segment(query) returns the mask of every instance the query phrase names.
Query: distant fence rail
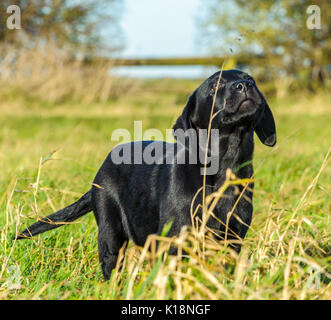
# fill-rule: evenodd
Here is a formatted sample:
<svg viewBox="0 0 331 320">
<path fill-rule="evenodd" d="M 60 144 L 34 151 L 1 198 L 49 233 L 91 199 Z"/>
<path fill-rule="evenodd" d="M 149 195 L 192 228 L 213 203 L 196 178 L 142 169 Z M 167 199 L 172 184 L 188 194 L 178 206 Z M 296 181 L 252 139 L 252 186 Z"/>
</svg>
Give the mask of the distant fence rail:
<svg viewBox="0 0 331 320">
<path fill-rule="evenodd" d="M 165 58 L 137 58 L 127 59 L 117 58 L 119 59 L 111 58 L 99 58 L 90 60 L 89 58 L 84 61 L 87 63 L 92 63 L 92 64 L 96 62 L 101 63 L 110 63 L 116 66 L 161 66 L 165 65 L 180 66 L 190 65 L 211 66 L 221 67 L 224 61 L 226 65 L 244 65 L 251 64 L 252 60 L 259 59 L 263 58 L 259 56 L 239 56 L 237 57 L 187 57 Z"/>
</svg>

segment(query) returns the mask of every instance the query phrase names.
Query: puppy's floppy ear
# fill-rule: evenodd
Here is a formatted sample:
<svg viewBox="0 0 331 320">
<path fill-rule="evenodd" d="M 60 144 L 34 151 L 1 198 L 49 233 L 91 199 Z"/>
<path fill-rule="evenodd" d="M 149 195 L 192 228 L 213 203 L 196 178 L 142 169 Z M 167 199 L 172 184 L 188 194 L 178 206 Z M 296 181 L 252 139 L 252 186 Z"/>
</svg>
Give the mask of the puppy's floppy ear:
<svg viewBox="0 0 331 320">
<path fill-rule="evenodd" d="M 182 129 L 185 131 L 189 129 L 195 129 L 195 127 L 192 121 L 192 116 L 197 102 L 196 99 L 196 91 L 194 91 L 188 99 L 187 103 L 182 113 L 174 125 L 173 128 L 174 131 L 178 129 Z"/>
<path fill-rule="evenodd" d="M 276 143 L 276 128 L 274 118 L 272 113 L 267 103 L 265 101 L 264 110 L 264 111 L 256 127 L 255 126 L 255 131 L 259 138 L 262 143 L 266 145 L 271 147 L 275 145 Z"/>
</svg>

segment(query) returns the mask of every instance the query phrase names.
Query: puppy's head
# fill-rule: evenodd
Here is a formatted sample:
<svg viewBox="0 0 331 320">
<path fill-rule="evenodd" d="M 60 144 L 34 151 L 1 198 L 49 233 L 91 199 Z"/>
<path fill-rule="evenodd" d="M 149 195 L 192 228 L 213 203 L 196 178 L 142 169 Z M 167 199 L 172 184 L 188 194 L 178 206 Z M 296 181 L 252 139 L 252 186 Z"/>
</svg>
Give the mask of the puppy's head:
<svg viewBox="0 0 331 320">
<path fill-rule="evenodd" d="M 207 129 L 208 127 L 213 100 L 215 99 L 215 103 L 213 113 L 215 115 L 212 121 L 212 128 L 217 128 L 221 131 L 228 130 L 240 126 L 246 126 L 254 129 L 262 143 L 268 146 L 274 146 L 276 142 L 276 131 L 275 124 L 272 113 L 264 97 L 258 88 L 254 79 L 246 73 L 239 70 L 223 70 L 219 81 L 220 72 L 216 73 L 203 82 L 190 96 L 181 116 L 178 118 L 173 130 L 180 129 L 186 130 L 191 129 Z"/>
</svg>

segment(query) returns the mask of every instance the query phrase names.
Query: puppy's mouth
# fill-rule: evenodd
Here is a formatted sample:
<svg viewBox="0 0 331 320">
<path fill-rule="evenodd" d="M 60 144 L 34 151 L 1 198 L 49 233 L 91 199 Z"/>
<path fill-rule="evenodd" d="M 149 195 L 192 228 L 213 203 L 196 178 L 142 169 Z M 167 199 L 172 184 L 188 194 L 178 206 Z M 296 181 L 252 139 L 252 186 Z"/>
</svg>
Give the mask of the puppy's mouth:
<svg viewBox="0 0 331 320">
<path fill-rule="evenodd" d="M 254 100 L 250 98 L 246 98 L 241 101 L 235 109 L 227 112 L 226 111 L 227 115 L 234 115 L 239 113 L 240 114 L 251 113 L 257 110 L 258 106 L 258 104 Z"/>
<path fill-rule="evenodd" d="M 251 98 L 246 98 L 240 102 L 234 110 L 229 111 L 225 111 L 221 121 L 224 124 L 233 124 L 238 122 L 239 121 L 247 121 L 254 120 L 254 119 L 257 115 L 260 108 L 260 104 Z"/>
<path fill-rule="evenodd" d="M 249 112 L 250 113 L 257 110 L 258 105 L 257 104 L 253 99 L 249 98 L 245 99 L 239 104 L 239 105 L 236 112 L 245 113 Z"/>
</svg>

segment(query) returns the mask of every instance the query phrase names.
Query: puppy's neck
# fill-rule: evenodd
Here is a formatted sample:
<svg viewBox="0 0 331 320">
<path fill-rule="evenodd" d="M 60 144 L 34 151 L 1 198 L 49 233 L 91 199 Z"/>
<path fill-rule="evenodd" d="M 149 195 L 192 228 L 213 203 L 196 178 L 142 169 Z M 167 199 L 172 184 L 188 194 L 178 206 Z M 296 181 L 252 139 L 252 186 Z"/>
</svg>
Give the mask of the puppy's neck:
<svg viewBox="0 0 331 320">
<path fill-rule="evenodd" d="M 220 138 L 220 144 L 219 169 L 213 180 L 213 184 L 216 187 L 220 187 L 224 183 L 227 169 L 231 169 L 235 174 L 238 178 L 250 178 L 253 174 L 253 169 L 251 161 L 252 159 L 254 147 L 253 136 L 253 129 L 249 129 L 246 127 L 238 127 L 233 130 L 225 133 L 221 133 Z"/>
</svg>

